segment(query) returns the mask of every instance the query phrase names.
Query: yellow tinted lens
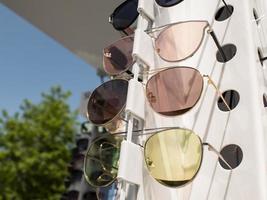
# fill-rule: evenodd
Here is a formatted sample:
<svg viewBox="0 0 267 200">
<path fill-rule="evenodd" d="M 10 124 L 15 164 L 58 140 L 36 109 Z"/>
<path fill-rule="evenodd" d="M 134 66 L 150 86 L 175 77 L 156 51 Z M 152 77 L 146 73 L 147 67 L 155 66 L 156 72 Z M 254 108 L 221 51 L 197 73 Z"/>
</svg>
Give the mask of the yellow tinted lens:
<svg viewBox="0 0 267 200">
<path fill-rule="evenodd" d="M 192 180 L 198 171 L 201 164 L 202 156 L 202 144 L 200 138 L 190 130 L 182 129 L 170 129 L 155 134 L 148 139 L 145 146 L 145 158 L 146 164 L 151 175 L 155 179 L 162 184 L 171 187 L 176 187 L 181 186 Z"/>
</svg>

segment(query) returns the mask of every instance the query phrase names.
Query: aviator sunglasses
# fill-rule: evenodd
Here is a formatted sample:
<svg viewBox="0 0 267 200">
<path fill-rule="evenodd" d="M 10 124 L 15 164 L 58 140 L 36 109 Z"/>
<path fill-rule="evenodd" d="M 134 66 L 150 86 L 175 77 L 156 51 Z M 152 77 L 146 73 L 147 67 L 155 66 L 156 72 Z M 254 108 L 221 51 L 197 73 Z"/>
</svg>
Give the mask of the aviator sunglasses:
<svg viewBox="0 0 267 200">
<path fill-rule="evenodd" d="M 216 153 L 220 161 L 232 169 L 232 168 L 225 160 L 219 152 L 210 144 L 202 141 L 198 135 L 191 130 L 177 127 L 168 128 L 146 129 L 145 133 L 135 134 L 137 136 L 152 134 L 145 142 L 144 146 L 140 145 L 144 150 L 144 157 L 147 169 L 152 177 L 161 184 L 162 184 L 168 187 L 180 187 L 192 181 L 195 177 L 200 169 L 203 157 L 203 146 L 208 146 L 208 149 Z M 126 132 L 110 135 L 112 134 L 107 134 L 96 139 L 92 142 L 86 154 L 84 162 L 84 174 L 87 181 L 92 187 L 105 187 L 113 183 L 116 179 L 118 170 L 118 166 L 120 149 L 120 145 Z"/>
<path fill-rule="evenodd" d="M 207 21 L 201 20 L 192 20 L 190 21 L 178 22 L 154 28 L 144 31 L 149 34 L 153 40 L 155 50 L 160 57 L 164 60 L 171 62 L 175 62 L 187 59 L 189 57 L 193 56 L 194 54 L 199 48 L 204 38 L 205 29 L 208 28 L 208 32 L 212 37 L 221 55 L 223 61 L 226 62 L 226 57 L 221 46 L 218 41 L 216 36 L 214 32 Z M 160 31 L 160 33 L 156 36 L 153 34 Z"/>
<path fill-rule="evenodd" d="M 126 0 L 126 1 L 119 5 L 110 16 L 109 19 L 109 21 L 113 26 L 116 30 L 124 32 L 127 35 L 132 34 L 133 32 L 130 27 L 137 18 L 139 14 L 137 10 L 138 4 L 138 0 Z"/>
<path fill-rule="evenodd" d="M 195 106 L 202 94 L 204 82 L 203 79 L 208 77 L 208 83 L 214 87 L 229 111 L 231 110 L 225 99 L 212 79 L 207 75 L 201 75 L 197 69 L 190 67 L 168 67 L 170 68 L 160 69 L 160 71 L 149 71 L 146 73 L 154 73 L 147 82 L 145 88 L 146 97 L 152 109 L 156 112 L 166 116 L 177 116 L 185 113 Z M 112 80 L 105 82 L 94 90 L 89 98 L 87 106 L 87 118 L 94 124 L 100 126 L 108 126 L 113 123 L 115 124 L 119 120 L 123 120 L 123 110 L 124 110 L 127 98 L 128 85 L 128 81 L 124 79 L 112 79 Z"/>
</svg>

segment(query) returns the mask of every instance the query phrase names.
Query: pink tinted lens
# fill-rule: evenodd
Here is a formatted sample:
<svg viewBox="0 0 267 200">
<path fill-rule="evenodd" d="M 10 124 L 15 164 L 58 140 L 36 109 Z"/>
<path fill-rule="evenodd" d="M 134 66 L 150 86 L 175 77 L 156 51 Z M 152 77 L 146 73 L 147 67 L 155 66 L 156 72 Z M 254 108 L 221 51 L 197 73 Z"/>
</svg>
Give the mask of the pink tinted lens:
<svg viewBox="0 0 267 200">
<path fill-rule="evenodd" d="M 116 75 L 121 73 L 127 70 L 131 67 L 133 62 L 132 57 L 132 52 L 133 46 L 134 36 L 128 36 L 119 40 L 107 47 L 103 50 L 103 59 L 104 69 L 107 74 L 112 75 Z"/>
<path fill-rule="evenodd" d="M 127 96 L 128 85 L 128 81 L 121 79 L 115 79 L 104 83 L 97 88 L 93 91 L 88 102 L 87 109 L 88 116 L 90 121 L 95 124 L 98 125 L 102 125 L 106 123 L 110 122 L 121 112 L 125 105 Z"/>
<path fill-rule="evenodd" d="M 202 41 L 204 34 L 204 29 L 209 24 L 205 21 L 191 21 L 187 22 L 183 22 L 173 25 L 172 25 L 161 32 L 156 40 L 155 44 L 156 50 L 160 57 L 165 60 L 170 61 L 179 61 L 187 58 L 193 54 L 199 47 Z"/>
<path fill-rule="evenodd" d="M 202 90 L 203 86 L 203 78 L 199 71 L 195 69 L 187 67 L 174 67 L 162 71 L 153 76 L 148 80 L 146 88 L 146 95 L 149 102 L 152 108 L 157 112 L 164 115 L 169 116 L 173 116 L 185 113 L 187 111 L 193 107 L 197 102 L 201 95 Z"/>
</svg>

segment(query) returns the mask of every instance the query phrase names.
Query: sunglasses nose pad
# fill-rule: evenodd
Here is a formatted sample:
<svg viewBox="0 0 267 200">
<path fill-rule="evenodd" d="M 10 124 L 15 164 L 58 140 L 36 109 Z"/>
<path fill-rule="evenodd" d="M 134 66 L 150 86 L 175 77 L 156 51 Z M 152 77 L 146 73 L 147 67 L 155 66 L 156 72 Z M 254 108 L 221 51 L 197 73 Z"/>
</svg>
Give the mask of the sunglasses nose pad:
<svg viewBox="0 0 267 200">
<path fill-rule="evenodd" d="M 152 92 L 148 92 L 147 95 L 147 99 L 148 97 L 149 102 L 154 103 L 156 102 L 156 99 Z"/>
<path fill-rule="evenodd" d="M 155 168 L 155 165 L 154 165 L 152 160 L 148 157 L 146 158 L 146 162 L 149 168 Z"/>
</svg>

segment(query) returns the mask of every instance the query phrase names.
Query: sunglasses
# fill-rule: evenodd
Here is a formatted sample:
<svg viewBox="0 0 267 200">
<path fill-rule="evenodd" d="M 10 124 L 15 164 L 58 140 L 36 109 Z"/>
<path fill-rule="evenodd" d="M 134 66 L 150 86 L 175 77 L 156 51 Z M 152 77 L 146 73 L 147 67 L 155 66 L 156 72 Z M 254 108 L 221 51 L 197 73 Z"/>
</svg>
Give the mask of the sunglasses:
<svg viewBox="0 0 267 200">
<path fill-rule="evenodd" d="M 127 35 L 132 34 L 133 32 L 130 28 L 130 27 L 137 18 L 139 14 L 137 10 L 138 4 L 138 0 L 126 0 L 126 1 L 119 5 L 110 16 L 109 19 L 109 21 L 113 26 L 116 30 L 124 32 Z"/>
<path fill-rule="evenodd" d="M 124 79 L 112 79 L 102 84 L 95 89 L 90 96 L 88 101 L 87 108 L 87 118 L 94 124 L 98 126 L 103 126 L 111 132 L 114 132 L 123 119 L 122 114 L 126 103 L 128 87 L 128 81 Z"/>
<path fill-rule="evenodd" d="M 147 169 L 152 177 L 161 184 L 170 187 L 180 187 L 192 181 L 195 177 L 200 169 L 203 157 L 203 146 L 208 146 L 208 149 L 216 153 L 220 161 L 227 165 L 229 169 L 233 169 L 225 160 L 222 156 L 213 146 L 208 143 L 203 143 L 199 136 L 191 130 L 182 128 L 174 127 L 172 128 L 147 129 L 145 133 L 139 135 L 153 134 L 146 141 L 144 146 L 140 145 L 144 150 L 144 157 Z M 85 157 L 84 166 L 84 172 L 86 179 L 91 186 L 98 187 L 105 187 L 113 183 L 117 176 L 120 145 L 122 139 L 121 135 L 126 133 L 121 133 L 114 135 L 105 135 L 92 142 Z"/>
<path fill-rule="evenodd" d="M 128 74 L 132 74 L 130 70 L 128 70 L 132 67 L 133 63 L 132 54 L 134 37 L 132 34 L 131 36 L 127 36 L 120 39 L 108 46 L 104 48 L 103 53 L 103 65 L 104 70 L 107 74 L 111 76 L 118 75 L 124 72 L 127 72 Z"/>
<path fill-rule="evenodd" d="M 145 88 L 146 97 L 152 109 L 158 113 L 167 116 L 177 116 L 185 113 L 195 106 L 200 99 L 203 89 L 204 82 L 203 79 L 207 78 L 209 83 L 214 87 L 221 99 L 229 111 L 231 110 L 227 102 L 212 79 L 207 75 L 201 75 L 197 69 L 190 67 L 171 67 L 163 69 L 146 72 L 148 74 L 158 72 L 149 78 L 146 84 Z M 111 126 L 117 127 L 123 119 L 123 110 L 124 110 L 127 98 L 128 85 L 128 81 L 123 79 L 114 79 L 102 84 L 93 91 L 88 101 L 87 110 L 87 118 L 94 124 L 100 126 L 104 126 L 108 129 L 117 130 Z"/>
<path fill-rule="evenodd" d="M 205 29 L 208 28 L 208 32 L 212 37 L 221 55 L 223 61 L 226 62 L 226 57 L 224 52 L 221 46 L 218 41 L 216 36 L 209 24 L 208 21 L 198 20 L 191 21 L 179 22 L 171 24 L 153 28 L 144 32 L 148 33 L 154 41 L 154 46 L 155 50 L 160 57 L 164 60 L 171 62 L 175 62 L 187 59 L 189 57 L 193 56 L 198 49 L 199 49 L 202 42 L 204 38 Z M 157 37 L 154 33 L 160 31 Z"/>
</svg>

